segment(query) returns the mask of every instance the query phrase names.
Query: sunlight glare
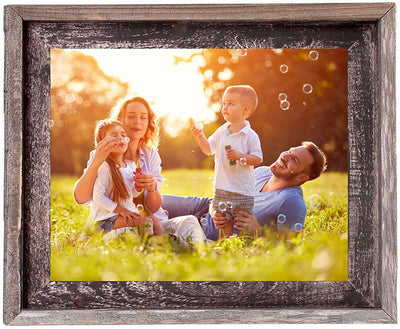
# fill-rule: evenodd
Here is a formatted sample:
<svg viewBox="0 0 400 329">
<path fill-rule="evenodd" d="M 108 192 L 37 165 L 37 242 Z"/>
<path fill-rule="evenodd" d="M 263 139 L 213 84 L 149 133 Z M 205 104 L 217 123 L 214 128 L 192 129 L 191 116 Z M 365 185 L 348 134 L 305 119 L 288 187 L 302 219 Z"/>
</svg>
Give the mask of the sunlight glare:
<svg viewBox="0 0 400 329">
<path fill-rule="evenodd" d="M 213 110 L 208 107 L 206 98 L 203 92 L 202 75 L 197 69 L 205 63 L 200 56 L 195 56 L 193 63 L 184 63 L 174 64 L 174 56 L 181 57 L 187 57 L 198 51 L 195 49 L 77 49 L 82 53 L 92 56 L 96 59 L 101 69 L 108 75 L 118 77 L 121 81 L 129 83 L 129 92 L 134 95 L 139 95 L 149 101 L 158 117 L 168 116 L 168 122 L 177 122 L 171 127 L 165 129 L 169 134 L 176 135 L 187 120 L 203 121 L 207 120 L 214 121 L 216 116 Z"/>
</svg>

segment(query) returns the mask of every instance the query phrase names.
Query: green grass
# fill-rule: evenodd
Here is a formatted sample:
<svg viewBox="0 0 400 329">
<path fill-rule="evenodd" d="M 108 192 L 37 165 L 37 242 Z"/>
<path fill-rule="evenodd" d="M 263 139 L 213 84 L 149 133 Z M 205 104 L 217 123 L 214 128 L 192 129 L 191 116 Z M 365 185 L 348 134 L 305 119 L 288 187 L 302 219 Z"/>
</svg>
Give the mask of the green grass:
<svg viewBox="0 0 400 329">
<path fill-rule="evenodd" d="M 347 281 L 347 174 L 335 173 L 324 173 L 319 179 L 306 183 L 303 187 L 305 200 L 309 209 L 306 221 L 304 241 L 278 242 L 267 229 L 265 238 L 234 237 L 221 242 L 193 246 L 184 241 L 171 240 L 166 236 L 154 237 L 126 234 L 120 239 L 105 243 L 99 233 L 82 239 L 81 234 L 89 212 L 89 207 L 77 205 L 73 200 L 72 191 L 76 178 L 66 177 L 51 177 L 51 281 L 142 281 L 146 280 L 155 281 L 214 281 L 218 280 L 231 281 Z M 212 196 L 213 170 L 175 170 L 163 172 L 163 176 L 168 179 L 162 186 L 163 193 L 185 195 Z"/>
</svg>

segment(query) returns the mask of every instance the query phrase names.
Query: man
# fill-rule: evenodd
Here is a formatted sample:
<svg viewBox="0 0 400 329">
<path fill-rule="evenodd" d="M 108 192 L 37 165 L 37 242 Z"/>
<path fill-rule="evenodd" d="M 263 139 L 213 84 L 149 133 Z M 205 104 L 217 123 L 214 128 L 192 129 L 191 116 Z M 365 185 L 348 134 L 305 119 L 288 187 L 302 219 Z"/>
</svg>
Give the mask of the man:
<svg viewBox="0 0 400 329">
<path fill-rule="evenodd" d="M 260 229 L 265 226 L 276 227 L 279 237 L 287 239 L 302 233 L 307 212 L 301 185 L 307 181 L 315 179 L 326 169 L 326 156 L 313 142 L 303 142 L 301 146 L 294 147 L 280 154 L 277 160 L 269 167 L 259 167 L 255 169 L 256 188 L 254 202 L 253 215 L 240 211 L 236 211 L 237 215 L 234 219 L 235 233 L 241 233 L 244 229 L 249 234 L 261 236 L 264 231 Z M 216 213 L 211 216 L 208 211 L 211 198 L 183 197 L 168 195 L 164 195 L 162 207 L 169 212 L 170 217 L 192 214 L 198 218 L 205 217 L 201 221 L 205 235 L 211 240 L 218 240 L 219 229 L 230 224 L 223 213 Z"/>
</svg>

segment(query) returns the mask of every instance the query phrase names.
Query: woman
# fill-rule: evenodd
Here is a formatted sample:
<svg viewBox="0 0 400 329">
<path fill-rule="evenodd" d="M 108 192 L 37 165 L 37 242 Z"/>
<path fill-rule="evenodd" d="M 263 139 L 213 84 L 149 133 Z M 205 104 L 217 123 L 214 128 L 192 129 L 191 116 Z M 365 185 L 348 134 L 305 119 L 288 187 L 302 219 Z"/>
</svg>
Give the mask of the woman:
<svg viewBox="0 0 400 329">
<path fill-rule="evenodd" d="M 184 216 L 168 220 L 168 217 L 165 212 L 161 207 L 162 200 L 160 189 L 162 180 L 161 171 L 161 160 L 156 149 L 158 145 L 158 127 L 155 115 L 147 101 L 140 97 L 132 97 L 123 100 L 114 107 L 111 112 L 110 118 L 120 121 L 123 125 L 129 138 L 129 156 L 131 160 L 137 163 L 137 168 L 141 168 L 141 174 L 136 174 L 136 190 L 143 190 L 142 199 L 136 202 L 143 203 L 144 208 L 152 215 L 158 217 L 162 222 L 164 229 L 179 236 L 185 236 L 192 234 L 193 242 L 200 242 L 206 239 L 197 220 L 194 216 Z M 93 189 L 98 170 L 116 144 L 114 139 L 112 137 L 105 138 L 97 145 L 96 150 L 91 152 L 87 167 L 82 175 L 75 185 L 74 190 L 74 198 L 78 204 L 82 204 L 89 205 L 92 199 Z M 132 227 L 131 223 L 134 218 L 126 217 L 122 227 Z"/>
</svg>

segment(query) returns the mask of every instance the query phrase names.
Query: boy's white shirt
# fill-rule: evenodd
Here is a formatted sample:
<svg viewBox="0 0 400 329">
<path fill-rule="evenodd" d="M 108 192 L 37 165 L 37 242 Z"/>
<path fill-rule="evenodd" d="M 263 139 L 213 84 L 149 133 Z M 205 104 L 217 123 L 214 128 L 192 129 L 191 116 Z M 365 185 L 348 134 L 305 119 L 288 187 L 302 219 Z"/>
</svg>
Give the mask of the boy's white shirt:
<svg viewBox="0 0 400 329">
<path fill-rule="evenodd" d="M 261 145 L 258 135 L 251 128 L 250 123 L 246 120 L 246 125 L 238 132 L 230 134 L 228 127 L 230 123 L 227 122 L 218 128 L 208 139 L 209 146 L 212 154 L 215 154 L 215 171 L 214 190 L 219 189 L 254 197 L 255 189 L 254 166 L 244 165 L 240 165 L 237 159 L 235 165 L 231 165 L 225 154 L 226 153 L 225 146 L 231 144 L 231 148 L 243 153 L 256 156 L 263 160 Z"/>
</svg>

